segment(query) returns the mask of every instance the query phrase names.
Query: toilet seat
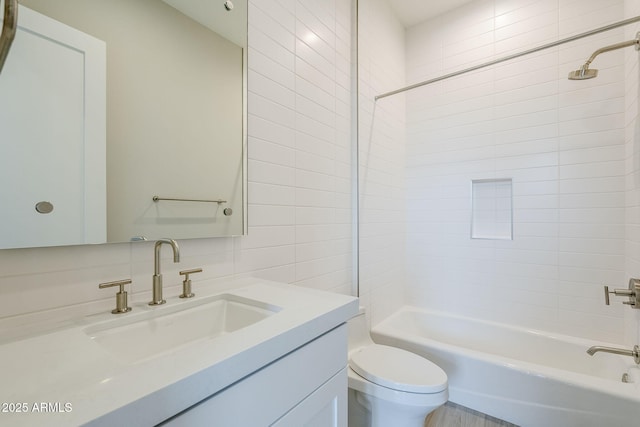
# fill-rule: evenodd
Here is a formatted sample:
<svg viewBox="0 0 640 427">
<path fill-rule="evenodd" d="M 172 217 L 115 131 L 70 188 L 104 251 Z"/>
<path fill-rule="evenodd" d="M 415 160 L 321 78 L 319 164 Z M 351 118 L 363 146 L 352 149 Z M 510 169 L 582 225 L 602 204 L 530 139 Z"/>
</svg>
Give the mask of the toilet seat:
<svg viewBox="0 0 640 427">
<path fill-rule="evenodd" d="M 447 377 L 445 372 L 435 364 L 424 358 L 415 354 L 398 348 L 383 345 L 373 344 L 360 348 L 351 355 L 349 363 L 353 371 L 370 382 L 395 390 L 407 392 L 428 394 L 441 392 L 447 389 Z"/>
</svg>

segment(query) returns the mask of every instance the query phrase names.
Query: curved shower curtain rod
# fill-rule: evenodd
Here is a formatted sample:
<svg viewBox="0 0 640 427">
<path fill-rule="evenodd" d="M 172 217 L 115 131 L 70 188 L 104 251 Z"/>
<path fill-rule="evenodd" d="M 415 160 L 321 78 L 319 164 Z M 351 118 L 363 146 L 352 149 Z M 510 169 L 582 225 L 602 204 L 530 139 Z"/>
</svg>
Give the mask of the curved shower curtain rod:
<svg viewBox="0 0 640 427">
<path fill-rule="evenodd" d="M 444 80 L 474 71 L 504 62 L 543 50 L 561 45 L 573 41 L 577 40 L 640 21 L 640 16 L 631 18 L 601 27 L 540 46 L 484 63 L 438 77 L 407 86 L 399 89 L 388 92 L 375 96 L 374 101 L 390 96 Z"/>
</svg>

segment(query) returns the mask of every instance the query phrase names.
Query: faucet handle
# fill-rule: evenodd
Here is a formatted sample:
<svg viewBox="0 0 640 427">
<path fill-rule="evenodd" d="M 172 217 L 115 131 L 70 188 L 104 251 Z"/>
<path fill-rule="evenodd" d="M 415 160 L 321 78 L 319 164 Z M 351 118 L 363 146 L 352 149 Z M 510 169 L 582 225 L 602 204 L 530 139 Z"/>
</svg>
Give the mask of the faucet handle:
<svg viewBox="0 0 640 427">
<path fill-rule="evenodd" d="M 640 279 L 631 278 L 629 281 L 628 289 L 615 289 L 610 291 L 608 286 L 604 286 L 605 298 L 605 304 L 610 306 L 610 301 L 609 294 L 613 294 L 617 296 L 624 296 L 628 297 L 628 301 L 623 301 L 623 304 L 629 305 L 633 308 L 640 309 Z"/>
<path fill-rule="evenodd" d="M 609 287 L 605 285 L 604 287 L 605 297 L 605 303 L 606 305 L 610 305 L 610 299 L 609 294 L 613 294 L 617 296 L 622 296 L 635 297 L 635 292 L 631 290 L 617 289 L 615 289 L 611 291 L 609 291 Z M 628 304 L 633 305 L 630 301 L 625 301 L 624 304 Z"/>
<path fill-rule="evenodd" d="M 191 280 L 189 277 L 190 274 L 198 273 L 203 271 L 202 268 L 195 268 L 197 269 L 184 270 L 179 272 L 180 275 L 184 275 L 185 277 L 183 281 L 183 292 L 180 296 L 180 298 L 191 298 L 196 295 L 191 291 Z"/>
<path fill-rule="evenodd" d="M 102 289 L 110 287 L 119 286 L 119 292 L 116 293 L 116 308 L 110 312 L 114 314 L 118 314 L 125 313 L 131 311 L 131 307 L 128 306 L 127 296 L 127 292 L 124 290 L 124 286 L 132 283 L 132 279 L 125 279 L 123 280 L 113 281 L 99 284 L 99 288 Z"/>
</svg>

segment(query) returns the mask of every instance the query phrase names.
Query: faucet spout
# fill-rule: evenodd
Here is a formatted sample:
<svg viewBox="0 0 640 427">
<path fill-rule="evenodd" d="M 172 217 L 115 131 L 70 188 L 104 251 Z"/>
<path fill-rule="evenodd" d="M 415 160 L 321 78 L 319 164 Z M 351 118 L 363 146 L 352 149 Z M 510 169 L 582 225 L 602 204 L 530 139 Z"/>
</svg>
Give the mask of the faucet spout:
<svg viewBox="0 0 640 427">
<path fill-rule="evenodd" d="M 616 348 L 601 346 L 593 346 L 588 349 L 587 353 L 592 356 L 598 352 L 605 352 L 609 353 L 622 355 L 629 356 L 633 357 L 636 364 L 640 364 L 640 346 L 636 345 L 630 350 Z"/>
<path fill-rule="evenodd" d="M 179 247 L 176 241 L 172 239 L 160 239 L 155 242 L 154 248 L 154 275 L 160 275 L 160 253 L 161 245 L 165 243 L 170 245 L 172 248 L 174 256 L 174 263 L 180 262 L 180 254 Z"/>
<path fill-rule="evenodd" d="M 168 244 L 172 247 L 174 263 L 180 262 L 180 254 L 179 247 L 176 241 L 172 239 L 158 239 L 154 246 L 154 270 L 152 290 L 153 295 L 152 300 L 148 305 L 160 305 L 166 302 L 162 296 L 162 278 L 160 262 L 160 251 L 162 244 Z"/>
</svg>

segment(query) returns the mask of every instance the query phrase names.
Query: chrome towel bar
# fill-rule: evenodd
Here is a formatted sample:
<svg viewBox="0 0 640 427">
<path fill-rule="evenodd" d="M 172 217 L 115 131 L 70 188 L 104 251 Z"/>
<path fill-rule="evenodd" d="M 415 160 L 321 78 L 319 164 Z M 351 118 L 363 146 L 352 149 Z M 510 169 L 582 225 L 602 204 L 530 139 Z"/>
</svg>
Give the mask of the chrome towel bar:
<svg viewBox="0 0 640 427">
<path fill-rule="evenodd" d="M 212 200 L 194 199 L 172 198 L 166 198 L 160 197 L 156 195 L 157 196 L 153 196 L 152 200 L 155 202 L 162 201 L 171 201 L 192 202 L 197 202 L 216 203 L 220 204 L 225 203 L 227 203 L 227 201 L 219 199 L 217 200 Z"/>
</svg>

